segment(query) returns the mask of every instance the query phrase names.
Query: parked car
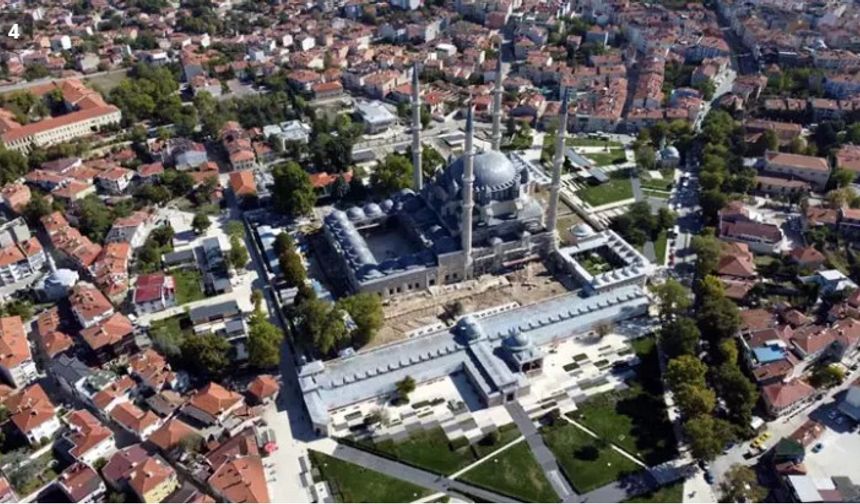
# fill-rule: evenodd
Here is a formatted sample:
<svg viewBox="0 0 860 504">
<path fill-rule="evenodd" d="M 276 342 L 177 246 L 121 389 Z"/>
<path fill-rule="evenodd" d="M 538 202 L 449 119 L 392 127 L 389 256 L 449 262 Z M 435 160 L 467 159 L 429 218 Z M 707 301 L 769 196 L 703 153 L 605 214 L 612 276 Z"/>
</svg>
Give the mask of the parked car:
<svg viewBox="0 0 860 504">
<path fill-rule="evenodd" d="M 709 470 L 705 471 L 704 476 L 705 481 L 709 484 L 713 484 L 714 482 L 714 477 L 713 473 Z"/>
<path fill-rule="evenodd" d="M 819 453 L 823 448 L 823 444 L 820 442 L 819 442 L 812 448 L 812 452 L 815 453 Z"/>
</svg>

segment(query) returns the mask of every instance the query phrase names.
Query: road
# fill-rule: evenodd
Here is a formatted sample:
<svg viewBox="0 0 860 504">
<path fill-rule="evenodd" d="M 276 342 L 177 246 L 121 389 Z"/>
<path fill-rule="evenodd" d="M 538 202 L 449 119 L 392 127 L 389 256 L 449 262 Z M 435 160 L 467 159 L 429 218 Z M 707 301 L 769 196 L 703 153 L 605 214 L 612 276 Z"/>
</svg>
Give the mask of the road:
<svg viewBox="0 0 860 504">
<path fill-rule="evenodd" d="M 310 502 L 310 497 L 300 480 L 301 467 L 298 458 L 306 456 L 306 449 L 303 441 L 313 438 L 313 433 L 304 411 L 304 403 L 297 384 L 297 375 L 294 356 L 286 340 L 282 346 L 280 368 L 281 388 L 275 403 L 265 410 L 263 418 L 275 434 L 278 450 L 266 460 L 267 465 L 271 464 L 267 481 L 271 501 Z M 267 281 L 268 275 L 253 236 L 252 229 L 246 221 L 245 246 L 250 251 L 251 267 L 258 273 L 253 288 L 263 292 L 264 302 L 270 321 L 284 330 L 283 322 L 278 311 L 278 304 Z M 232 220 L 243 221 L 243 213 L 234 198 L 230 197 L 230 216 Z"/>
<path fill-rule="evenodd" d="M 0 94 L 26 89 L 43 84 L 58 81 L 62 81 L 70 79 L 90 79 L 96 77 L 123 73 L 123 74 L 127 73 L 129 69 L 125 68 L 119 68 L 100 72 L 64 77 L 48 77 L 41 79 L 0 86 Z"/>
</svg>

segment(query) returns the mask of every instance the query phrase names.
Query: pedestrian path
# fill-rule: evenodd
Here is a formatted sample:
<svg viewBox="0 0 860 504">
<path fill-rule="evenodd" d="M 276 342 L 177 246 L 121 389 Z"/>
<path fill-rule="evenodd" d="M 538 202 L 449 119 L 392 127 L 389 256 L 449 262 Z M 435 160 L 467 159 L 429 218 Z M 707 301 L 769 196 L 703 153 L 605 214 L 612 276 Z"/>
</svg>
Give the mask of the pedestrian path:
<svg viewBox="0 0 860 504">
<path fill-rule="evenodd" d="M 578 501 L 579 497 L 565 478 L 554 455 L 545 444 L 542 437 L 533 422 L 519 402 L 513 401 L 504 406 L 525 438 L 535 458 L 542 469 L 557 495 L 565 502 Z"/>
</svg>

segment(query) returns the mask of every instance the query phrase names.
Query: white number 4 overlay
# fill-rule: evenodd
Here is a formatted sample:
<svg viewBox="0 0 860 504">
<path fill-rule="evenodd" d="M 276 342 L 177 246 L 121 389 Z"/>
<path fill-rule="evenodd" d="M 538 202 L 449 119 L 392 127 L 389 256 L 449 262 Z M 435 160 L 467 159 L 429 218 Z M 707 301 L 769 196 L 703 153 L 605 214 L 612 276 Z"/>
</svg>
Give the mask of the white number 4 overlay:
<svg viewBox="0 0 860 504">
<path fill-rule="evenodd" d="M 16 39 L 20 38 L 20 32 L 19 25 L 18 23 L 14 23 L 11 27 L 7 35 L 11 38 Z"/>
</svg>

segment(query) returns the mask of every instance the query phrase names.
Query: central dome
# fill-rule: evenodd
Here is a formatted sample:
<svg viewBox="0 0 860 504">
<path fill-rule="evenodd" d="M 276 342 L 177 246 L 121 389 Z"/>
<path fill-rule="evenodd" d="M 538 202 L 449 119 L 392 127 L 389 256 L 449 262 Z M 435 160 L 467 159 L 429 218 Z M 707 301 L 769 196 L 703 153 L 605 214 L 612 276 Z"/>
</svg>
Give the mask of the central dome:
<svg viewBox="0 0 860 504">
<path fill-rule="evenodd" d="M 497 151 L 490 150 L 474 155 L 473 167 L 474 171 L 474 189 L 488 188 L 493 189 L 499 189 L 511 186 L 518 181 L 517 170 L 507 156 Z M 460 156 L 448 169 L 448 176 L 457 181 L 461 181 L 463 175 L 465 156 Z"/>
</svg>

